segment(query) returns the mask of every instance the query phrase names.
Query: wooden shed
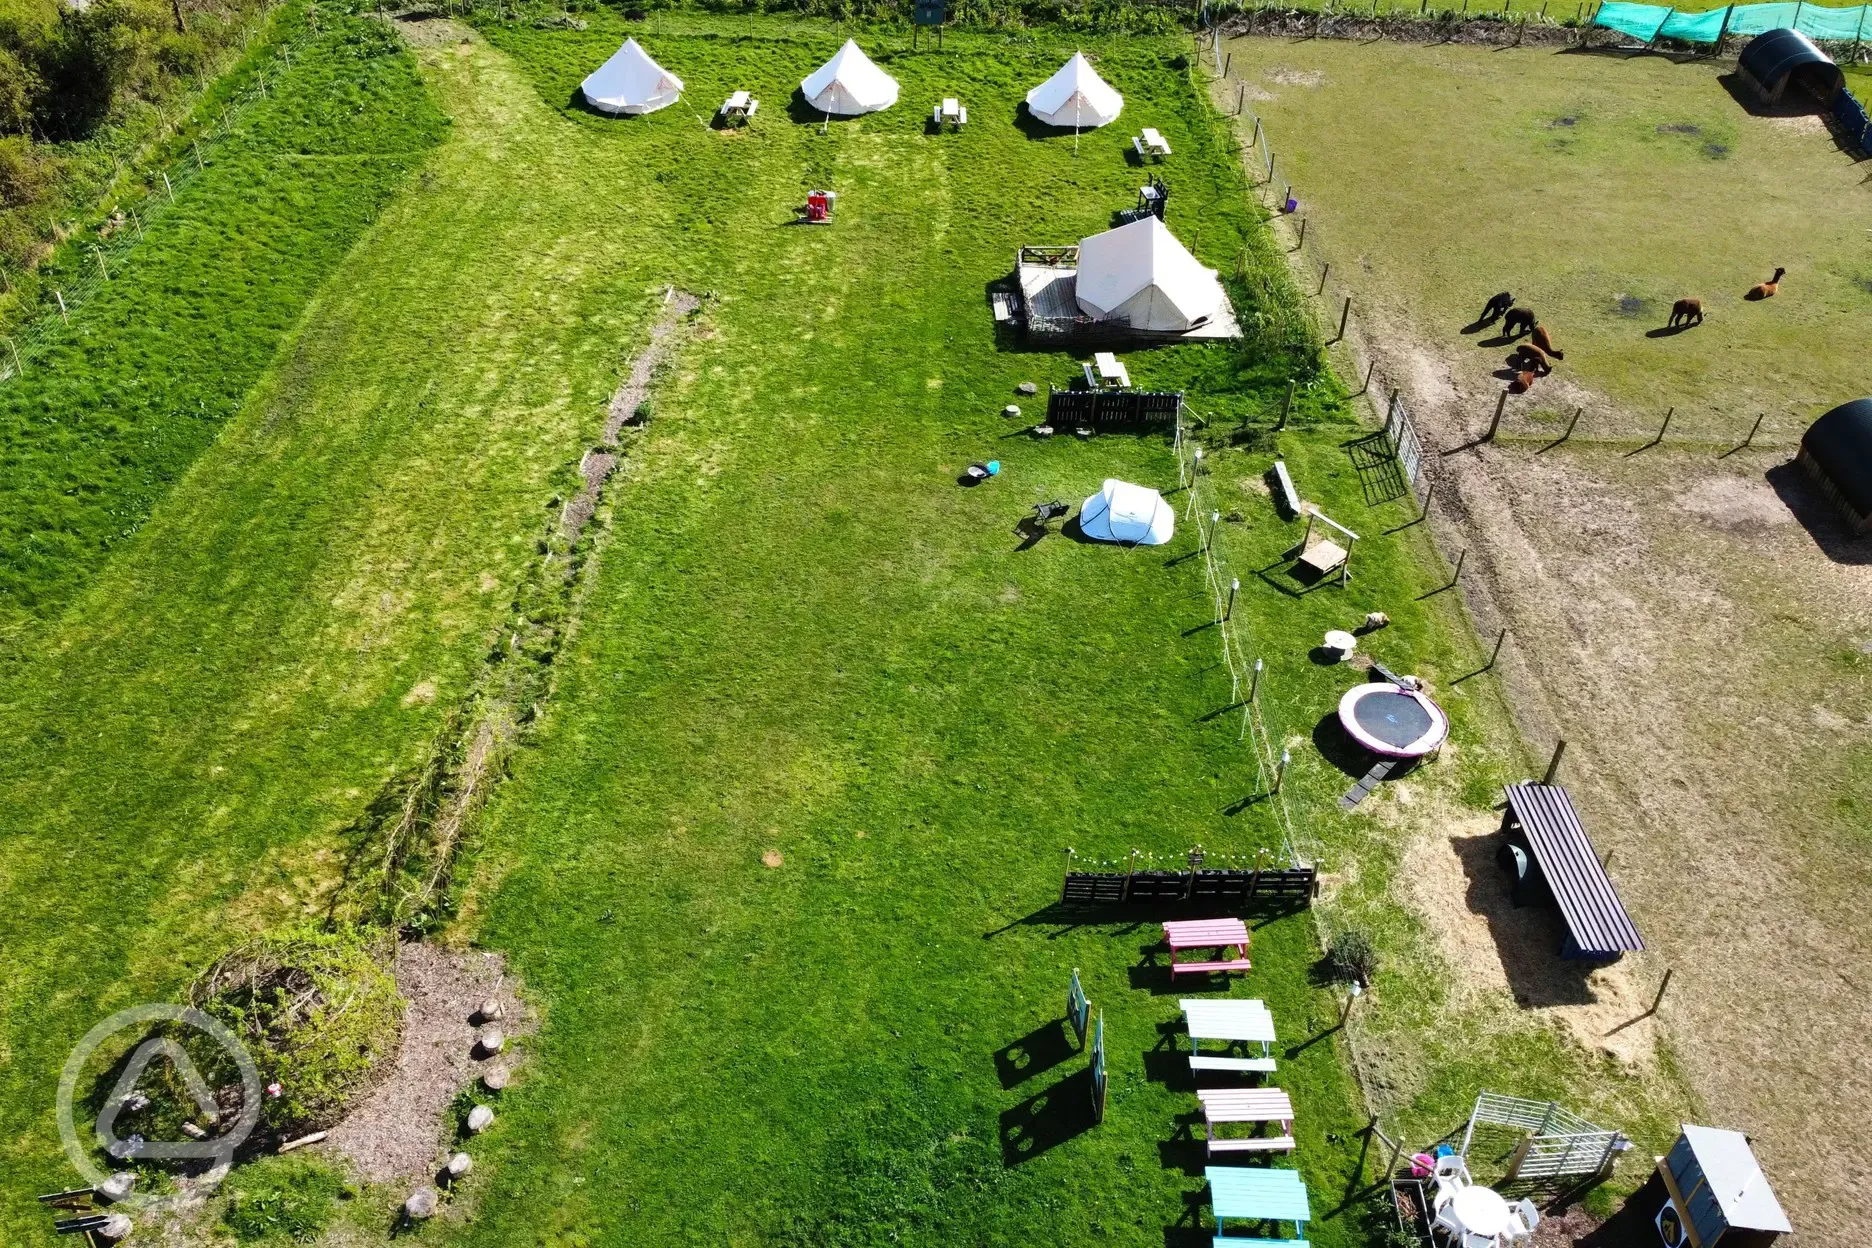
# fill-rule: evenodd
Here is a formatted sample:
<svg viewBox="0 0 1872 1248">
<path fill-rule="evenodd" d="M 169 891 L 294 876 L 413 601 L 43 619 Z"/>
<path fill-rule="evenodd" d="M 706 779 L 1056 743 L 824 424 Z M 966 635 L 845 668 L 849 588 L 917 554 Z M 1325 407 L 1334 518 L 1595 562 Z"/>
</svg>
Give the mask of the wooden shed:
<svg viewBox="0 0 1872 1248">
<path fill-rule="evenodd" d="M 1765 1248 L 1793 1229 L 1760 1167 L 1746 1135 L 1736 1131 L 1685 1124 L 1670 1152 L 1656 1163 L 1668 1197 L 1654 1219 L 1665 1248 Z"/>
</svg>

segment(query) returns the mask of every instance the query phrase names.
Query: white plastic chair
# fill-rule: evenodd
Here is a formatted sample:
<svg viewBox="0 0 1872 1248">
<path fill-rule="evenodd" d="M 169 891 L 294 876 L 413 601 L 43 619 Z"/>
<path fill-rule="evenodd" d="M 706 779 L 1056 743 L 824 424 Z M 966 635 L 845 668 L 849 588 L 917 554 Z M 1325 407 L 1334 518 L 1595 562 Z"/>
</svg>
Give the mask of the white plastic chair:
<svg viewBox="0 0 1872 1248">
<path fill-rule="evenodd" d="M 1454 1193 L 1439 1191 L 1436 1203 L 1436 1215 L 1432 1225 L 1432 1233 L 1439 1232 L 1452 1242 L 1461 1238 L 1465 1229 L 1451 1208 L 1449 1197 Z"/>
<path fill-rule="evenodd" d="M 1511 1206 L 1509 1234 L 1511 1239 L 1518 1241 L 1531 1237 L 1541 1220 L 1538 1209 L 1530 1199 L 1523 1198 Z"/>
<path fill-rule="evenodd" d="M 1465 1160 L 1459 1155 L 1451 1155 L 1439 1157 L 1436 1161 L 1433 1173 L 1434 1177 L 1439 1184 L 1449 1182 L 1458 1188 L 1469 1185 L 1470 1177 Z"/>
</svg>

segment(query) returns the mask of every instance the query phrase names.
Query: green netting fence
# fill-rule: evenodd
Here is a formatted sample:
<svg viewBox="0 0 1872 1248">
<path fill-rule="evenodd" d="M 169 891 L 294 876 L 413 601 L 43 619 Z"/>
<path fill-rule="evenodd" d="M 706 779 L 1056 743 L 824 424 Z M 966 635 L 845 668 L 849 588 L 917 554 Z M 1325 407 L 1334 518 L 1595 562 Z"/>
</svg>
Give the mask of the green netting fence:
<svg viewBox="0 0 1872 1248">
<path fill-rule="evenodd" d="M 1663 38 L 1692 43 L 1715 44 L 1726 35 L 1750 37 L 1778 28 L 1793 28 L 1815 41 L 1851 42 L 1860 40 L 1872 25 L 1872 4 L 1841 8 L 1794 2 L 1761 3 L 1729 6 L 1701 12 L 1682 12 L 1672 7 L 1610 0 L 1599 8 L 1592 21 L 1595 25 L 1619 31 L 1647 43 Z"/>
</svg>

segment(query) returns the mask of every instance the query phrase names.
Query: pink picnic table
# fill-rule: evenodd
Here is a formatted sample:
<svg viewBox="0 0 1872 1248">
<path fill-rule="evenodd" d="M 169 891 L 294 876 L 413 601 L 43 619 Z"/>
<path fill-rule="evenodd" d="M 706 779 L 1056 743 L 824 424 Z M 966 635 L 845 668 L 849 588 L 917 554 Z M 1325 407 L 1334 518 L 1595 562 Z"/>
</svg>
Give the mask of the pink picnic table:
<svg viewBox="0 0 1872 1248">
<path fill-rule="evenodd" d="M 1179 973 L 1207 973 L 1251 970 L 1251 964 L 1247 955 L 1250 938 L 1247 928 L 1239 918 L 1164 922 L 1162 927 L 1171 952 L 1170 965 L 1173 979 Z M 1216 949 L 1224 956 L 1218 959 L 1193 962 L 1178 962 L 1177 952 L 1185 949 Z M 1236 951 L 1235 957 L 1228 956 L 1231 949 Z"/>
</svg>

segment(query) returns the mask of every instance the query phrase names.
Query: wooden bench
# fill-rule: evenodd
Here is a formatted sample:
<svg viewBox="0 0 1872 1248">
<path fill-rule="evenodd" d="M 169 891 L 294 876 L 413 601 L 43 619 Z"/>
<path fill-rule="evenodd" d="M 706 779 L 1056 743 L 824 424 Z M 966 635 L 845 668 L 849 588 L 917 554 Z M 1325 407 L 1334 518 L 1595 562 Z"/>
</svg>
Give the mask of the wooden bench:
<svg viewBox="0 0 1872 1248">
<path fill-rule="evenodd" d="M 1301 509 L 1301 501 L 1284 461 L 1276 459 L 1272 471 L 1281 492 L 1280 499 L 1290 519 L 1299 516 Z"/>
<path fill-rule="evenodd" d="M 1173 977 L 1179 973 L 1207 974 L 1212 973 L 1245 972 L 1253 969 L 1250 960 L 1245 958 L 1197 962 L 1177 962 L 1172 959 L 1171 968 Z"/>
<path fill-rule="evenodd" d="M 1249 1058 L 1236 1058 L 1216 1056 L 1192 1056 L 1189 1061 L 1192 1071 L 1212 1071 L 1246 1073 L 1273 1073 L 1276 1069 L 1276 1059 L 1271 1057 Z"/>
<path fill-rule="evenodd" d="M 1228 1138 L 1224 1139 L 1213 1138 L 1208 1141 L 1208 1151 L 1212 1154 L 1226 1152 L 1290 1152 L 1296 1147 L 1295 1138 L 1289 1135 L 1267 1137 Z"/>
</svg>

